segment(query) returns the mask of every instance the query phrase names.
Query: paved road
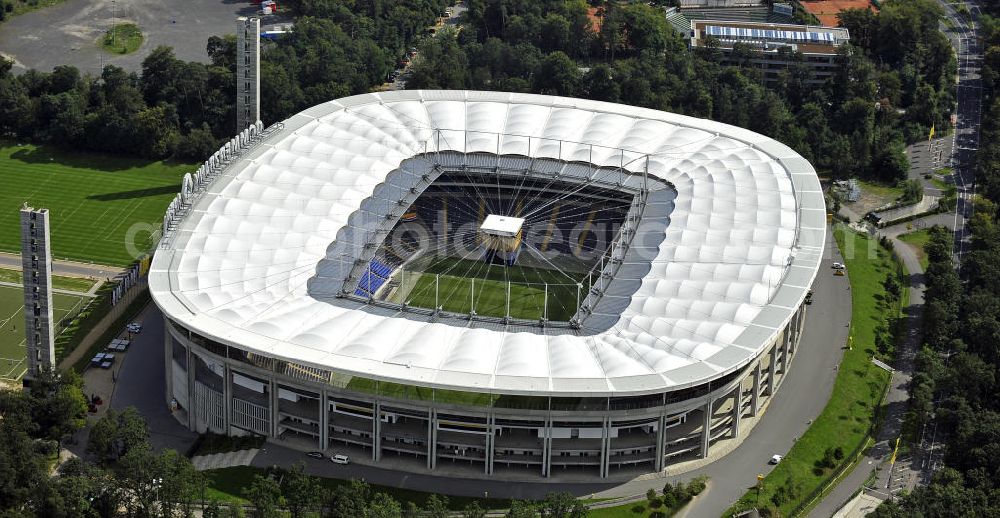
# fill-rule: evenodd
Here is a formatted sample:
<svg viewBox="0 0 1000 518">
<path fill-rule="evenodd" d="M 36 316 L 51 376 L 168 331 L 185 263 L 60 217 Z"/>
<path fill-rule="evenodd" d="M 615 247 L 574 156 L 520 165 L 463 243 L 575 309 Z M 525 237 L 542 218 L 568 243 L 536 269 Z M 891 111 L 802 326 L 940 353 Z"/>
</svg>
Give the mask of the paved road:
<svg viewBox="0 0 1000 518">
<path fill-rule="evenodd" d="M 14 73 L 22 73 L 30 68 L 47 71 L 57 65 L 72 64 L 82 71 L 98 74 L 105 64 L 114 64 L 131 71 L 140 69 L 142 61 L 151 50 L 161 45 L 171 46 L 179 59 L 192 61 L 207 62 L 206 46 L 209 36 L 235 33 L 235 17 L 255 14 L 256 8 L 247 1 L 229 0 L 200 1 L 195 3 L 176 0 L 132 0 L 117 2 L 113 0 L 69 0 L 59 5 L 15 17 L 0 25 L 0 53 L 15 60 Z M 105 53 L 98 48 L 97 41 L 111 26 L 113 13 L 118 21 L 136 22 L 146 38 L 138 51 L 124 56 Z M 275 15 L 262 18 L 263 24 L 291 21 L 286 16 Z"/>
<path fill-rule="evenodd" d="M 133 336 L 132 343 L 118 372 L 111 402 L 111 408 L 121 409 L 130 406 L 136 407 L 145 418 L 151 431 L 150 443 L 156 449 L 170 448 L 184 453 L 197 435 L 180 424 L 170 413 L 165 398 L 166 391 L 164 361 L 164 323 L 161 313 L 154 305 L 150 305 L 144 313 L 136 320 L 142 323 L 143 329 L 141 333 Z"/>
<path fill-rule="evenodd" d="M 53 262 L 53 275 L 69 277 L 99 278 L 106 278 L 113 277 L 124 270 L 119 267 L 96 264 L 81 263 L 69 261 L 62 261 L 58 260 Z M 0 252 L 0 268 L 12 269 L 20 271 L 22 268 L 21 258 L 19 254 L 4 253 Z"/>
<path fill-rule="evenodd" d="M 349 468 L 318 461 L 306 463 L 309 473 L 332 478 L 363 478 L 368 482 L 424 491 L 435 491 L 458 495 L 481 496 L 486 489 L 492 497 L 538 498 L 551 491 L 569 491 L 578 495 L 597 493 L 596 497 L 613 497 L 643 494 L 650 488 L 661 490 L 665 482 L 687 481 L 703 473 L 712 479 L 707 492 L 688 509 L 686 516 L 692 518 L 707 517 L 716 518 L 754 484 L 757 474 L 772 469 L 766 463 L 772 454 L 785 454 L 826 404 L 829 398 L 846 341 L 851 312 L 851 299 L 847 278 L 834 276 L 824 266 L 815 284 L 814 299 L 799 349 L 789 373 L 767 411 L 742 445 L 724 457 L 702 468 L 676 476 L 629 482 L 621 485 L 586 483 L 550 483 L 480 480 L 467 477 L 445 478 L 387 470 L 353 463 Z M 302 453 L 270 442 L 254 461 L 254 465 L 263 466 L 306 460 Z M 827 244 L 828 262 L 843 261 L 830 235 Z"/>
</svg>

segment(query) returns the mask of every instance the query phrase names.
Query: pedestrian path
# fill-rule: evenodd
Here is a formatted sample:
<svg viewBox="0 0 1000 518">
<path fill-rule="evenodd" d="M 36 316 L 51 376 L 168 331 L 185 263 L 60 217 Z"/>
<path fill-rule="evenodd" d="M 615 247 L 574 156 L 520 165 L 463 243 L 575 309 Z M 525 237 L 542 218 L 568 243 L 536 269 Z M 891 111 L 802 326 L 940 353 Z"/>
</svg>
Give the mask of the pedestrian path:
<svg viewBox="0 0 1000 518">
<path fill-rule="evenodd" d="M 192 457 L 191 462 L 196 470 L 200 471 L 240 466 L 249 466 L 259 451 L 257 448 L 251 449 Z"/>
</svg>

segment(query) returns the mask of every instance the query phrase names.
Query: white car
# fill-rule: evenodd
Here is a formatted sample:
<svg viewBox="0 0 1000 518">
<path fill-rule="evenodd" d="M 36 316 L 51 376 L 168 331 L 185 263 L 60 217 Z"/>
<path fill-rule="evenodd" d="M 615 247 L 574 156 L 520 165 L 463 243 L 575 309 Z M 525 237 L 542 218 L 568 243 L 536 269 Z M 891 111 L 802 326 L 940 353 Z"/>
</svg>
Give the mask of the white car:
<svg viewBox="0 0 1000 518">
<path fill-rule="evenodd" d="M 832 264 L 832 268 L 840 270 L 845 268 L 845 265 L 841 263 L 837 262 L 835 262 Z"/>
<path fill-rule="evenodd" d="M 132 333 L 136 333 L 137 334 L 141 332 L 142 327 L 139 323 L 133 322 L 134 323 L 129 323 L 127 326 L 127 330 Z"/>
<path fill-rule="evenodd" d="M 769 462 L 769 464 L 773 465 L 777 465 L 783 459 L 782 455 L 776 455 L 778 454 L 774 455 L 773 455 Z"/>
<path fill-rule="evenodd" d="M 335 454 L 330 457 L 330 461 L 337 464 L 343 464 L 345 465 L 350 463 L 349 457 L 345 455 L 339 454 Z"/>
</svg>

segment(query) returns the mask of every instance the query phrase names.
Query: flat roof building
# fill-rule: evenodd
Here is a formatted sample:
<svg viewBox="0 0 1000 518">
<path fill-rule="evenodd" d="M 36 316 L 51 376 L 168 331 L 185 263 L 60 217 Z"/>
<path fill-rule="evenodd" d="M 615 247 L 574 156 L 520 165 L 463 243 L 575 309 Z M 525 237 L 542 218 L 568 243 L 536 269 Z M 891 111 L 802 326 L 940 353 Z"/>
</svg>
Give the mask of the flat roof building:
<svg viewBox="0 0 1000 518">
<path fill-rule="evenodd" d="M 749 61 L 753 67 L 762 69 L 765 82 L 776 81 L 781 71 L 795 64 L 794 55 L 800 52 L 803 62 L 811 68 L 810 84 L 821 84 L 834 74 L 839 48 L 851 40 L 847 28 L 736 21 L 692 20 L 690 24 L 689 40 L 692 47 L 704 46 L 711 38 L 717 41 L 727 64 L 737 64 L 741 59 L 734 55 L 734 49 L 737 44 L 747 45 L 754 52 Z"/>
</svg>

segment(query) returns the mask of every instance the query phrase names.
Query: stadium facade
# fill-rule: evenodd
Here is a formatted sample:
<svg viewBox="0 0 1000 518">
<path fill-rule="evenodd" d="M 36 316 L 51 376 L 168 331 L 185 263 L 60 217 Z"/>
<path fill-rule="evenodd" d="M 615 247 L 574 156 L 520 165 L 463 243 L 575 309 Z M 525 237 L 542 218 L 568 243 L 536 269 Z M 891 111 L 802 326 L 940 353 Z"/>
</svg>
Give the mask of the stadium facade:
<svg viewBox="0 0 1000 518">
<path fill-rule="evenodd" d="M 469 91 L 402 91 L 350 97 L 315 106 L 261 132 L 259 125 L 206 164 L 171 209 L 150 272 L 150 288 L 167 321 L 165 347 L 167 399 L 196 431 L 257 435 L 405 469 L 432 472 L 443 463 L 483 475 L 526 477 L 572 476 L 621 478 L 702 457 L 745 435 L 748 421 L 762 413 L 791 365 L 805 321 L 805 299 L 822 261 L 826 220 L 821 186 L 811 165 L 785 145 L 752 132 L 720 123 L 640 108 L 560 97 Z"/>
</svg>

